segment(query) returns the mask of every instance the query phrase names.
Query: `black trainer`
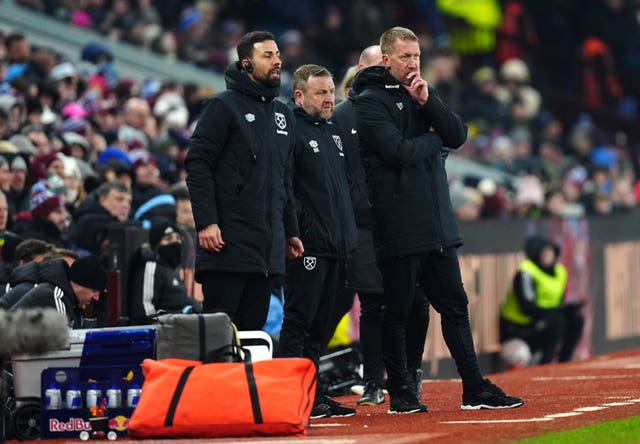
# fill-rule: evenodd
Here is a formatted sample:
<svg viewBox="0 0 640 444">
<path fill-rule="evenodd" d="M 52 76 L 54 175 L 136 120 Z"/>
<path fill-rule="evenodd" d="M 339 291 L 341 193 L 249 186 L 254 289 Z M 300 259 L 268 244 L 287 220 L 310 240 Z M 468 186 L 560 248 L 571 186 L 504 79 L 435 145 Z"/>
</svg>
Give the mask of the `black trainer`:
<svg viewBox="0 0 640 444">
<path fill-rule="evenodd" d="M 490 409 L 506 409 L 519 407 L 524 404 L 524 400 L 506 395 L 502 389 L 492 383 L 489 379 L 485 379 L 481 387 L 481 391 L 474 393 L 463 393 L 463 401 L 460 409 L 467 410 Z"/>
<path fill-rule="evenodd" d="M 357 402 L 357 406 L 377 405 L 381 404 L 385 402 L 385 397 L 382 389 L 378 385 L 375 381 L 371 380 L 366 383 L 364 388 L 364 392 L 361 398 Z"/>
<path fill-rule="evenodd" d="M 311 419 L 316 419 L 325 417 L 329 417 L 331 416 L 331 412 L 330 408 L 327 403 L 322 403 L 316 402 L 313 407 L 310 416 Z"/>
<path fill-rule="evenodd" d="M 312 411 L 311 418 L 334 417 L 346 417 L 356 415 L 356 410 L 345 406 L 333 400 L 325 395 L 318 395 Z M 315 413 L 322 416 L 314 416 Z"/>
<path fill-rule="evenodd" d="M 419 413 L 422 412 L 427 412 L 428 410 L 427 406 L 419 401 L 413 392 L 413 388 L 406 387 L 406 389 L 398 392 L 395 396 L 391 394 L 390 401 L 390 406 L 387 413 L 392 414 Z"/>
</svg>

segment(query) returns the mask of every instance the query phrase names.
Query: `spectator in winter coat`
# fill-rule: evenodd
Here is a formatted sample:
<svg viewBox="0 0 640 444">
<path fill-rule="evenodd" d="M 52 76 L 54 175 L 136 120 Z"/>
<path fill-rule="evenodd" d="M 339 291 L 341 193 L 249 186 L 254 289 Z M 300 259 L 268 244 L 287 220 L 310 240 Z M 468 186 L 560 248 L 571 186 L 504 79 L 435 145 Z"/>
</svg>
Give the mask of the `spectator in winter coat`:
<svg viewBox="0 0 640 444">
<path fill-rule="evenodd" d="M 147 324 L 151 322 L 153 317 L 161 312 L 185 312 L 200 311 L 199 303 L 187 296 L 187 290 L 179 272 L 182 256 L 182 237 L 176 225 L 168 221 L 161 221 L 152 225 L 149 234 L 149 245 L 153 253 L 153 257 L 143 263 L 141 268 L 135 271 L 129 297 L 129 315 L 133 324 Z"/>
<path fill-rule="evenodd" d="M 17 214 L 15 219 L 14 228 L 17 233 L 26 239 L 39 239 L 55 246 L 64 248 L 68 246 L 67 235 L 66 237 L 69 217 L 64 200 L 61 196 L 54 194 L 45 187 L 41 182 L 33 186 L 32 196 L 30 200 L 30 211 Z"/>
<path fill-rule="evenodd" d="M 125 183 L 118 181 L 103 183 L 81 203 L 76 211 L 74 223 L 71 229 L 71 238 L 77 248 L 83 249 L 97 255 L 101 254 L 105 247 L 107 225 L 116 222 L 124 222 L 128 220 L 131 206 L 131 189 Z"/>
</svg>

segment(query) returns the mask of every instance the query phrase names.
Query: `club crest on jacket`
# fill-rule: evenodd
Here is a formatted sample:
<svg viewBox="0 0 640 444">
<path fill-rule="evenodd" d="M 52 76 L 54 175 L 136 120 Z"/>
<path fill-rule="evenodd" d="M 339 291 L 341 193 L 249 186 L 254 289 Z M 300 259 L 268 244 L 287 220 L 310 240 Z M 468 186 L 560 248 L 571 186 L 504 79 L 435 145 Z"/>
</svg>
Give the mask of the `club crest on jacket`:
<svg viewBox="0 0 640 444">
<path fill-rule="evenodd" d="M 341 139 L 339 135 L 332 135 L 334 141 L 336 145 L 340 151 L 340 156 L 344 157 L 343 148 Z"/>
<path fill-rule="evenodd" d="M 305 268 L 309 271 L 313 270 L 315 268 L 317 261 L 316 257 L 310 256 L 305 256 L 303 259 L 303 264 Z"/>
<path fill-rule="evenodd" d="M 287 125 L 285 115 L 281 113 L 276 112 L 274 115 L 275 121 L 276 124 L 279 129 L 276 130 L 277 133 L 287 135 L 288 133 L 287 131 L 283 131 L 286 127 Z"/>
</svg>

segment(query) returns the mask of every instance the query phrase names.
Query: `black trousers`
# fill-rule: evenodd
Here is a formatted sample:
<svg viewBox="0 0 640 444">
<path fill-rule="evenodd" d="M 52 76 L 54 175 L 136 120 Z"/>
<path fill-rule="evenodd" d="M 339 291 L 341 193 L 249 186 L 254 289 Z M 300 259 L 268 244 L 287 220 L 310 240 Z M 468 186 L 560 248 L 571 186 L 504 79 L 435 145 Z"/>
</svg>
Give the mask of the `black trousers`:
<svg viewBox="0 0 640 444">
<path fill-rule="evenodd" d="M 416 285 L 419 284 L 426 295 L 426 299 L 441 316 L 442 332 L 449 351 L 455 362 L 463 383 L 463 391 L 474 391 L 481 385 L 482 379 L 478 365 L 470 326 L 468 308 L 468 298 L 463 286 L 457 255 L 455 248 L 450 248 L 443 251 L 435 251 L 400 257 L 384 258 L 381 262 L 385 294 L 385 307 L 383 315 L 383 355 L 388 374 L 388 388 L 392 396 L 404 386 L 408 384 L 408 355 L 406 350 L 408 325 L 412 308 L 422 306 L 415 301 L 418 294 Z M 417 355 L 418 346 L 414 344 L 414 351 Z"/>
<path fill-rule="evenodd" d="M 215 272 L 211 271 L 203 274 L 202 288 L 204 297 L 203 306 L 203 312 L 226 312 L 239 330 L 261 330 L 266 322 L 269 307 L 270 297 L 275 277 L 267 277 L 263 274 L 257 273 L 245 273 Z"/>
<path fill-rule="evenodd" d="M 326 338 L 331 335 L 330 324 L 333 314 L 334 304 L 338 290 L 342 287 L 344 280 L 344 263 L 340 259 L 306 256 L 288 261 L 285 282 L 284 318 L 279 340 L 279 356 L 284 357 L 308 357 L 318 367 L 320 355 L 326 345 Z"/>
<path fill-rule="evenodd" d="M 527 325 L 515 324 L 504 319 L 500 320 L 500 342 L 519 337 L 529 345 L 532 353 L 541 352 L 540 364 L 551 363 L 557 353 L 559 363 L 571 360 L 582 335 L 584 323 L 584 317 L 577 306 L 570 305 L 557 309 L 551 309 L 543 316 Z"/>
<path fill-rule="evenodd" d="M 382 343 L 383 335 L 383 314 L 385 297 L 383 293 L 363 293 L 358 293 L 360 301 L 360 343 L 363 359 L 363 381 L 375 381 L 379 387 L 383 387 L 385 367 L 383 359 Z M 423 291 L 419 287 L 406 326 L 406 340 L 407 368 L 410 373 L 421 368 L 423 351 L 429 324 L 429 304 Z"/>
</svg>

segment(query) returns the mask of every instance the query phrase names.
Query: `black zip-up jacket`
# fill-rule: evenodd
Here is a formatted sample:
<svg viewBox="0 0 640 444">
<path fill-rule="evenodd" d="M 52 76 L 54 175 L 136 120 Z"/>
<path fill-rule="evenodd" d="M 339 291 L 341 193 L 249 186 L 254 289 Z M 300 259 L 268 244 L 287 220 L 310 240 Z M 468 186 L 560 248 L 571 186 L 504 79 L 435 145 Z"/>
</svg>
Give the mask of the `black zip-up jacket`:
<svg viewBox="0 0 640 444">
<path fill-rule="evenodd" d="M 39 264 L 35 262 L 30 261 L 14 268 L 11 274 L 6 287 L 6 292 L 0 298 L 0 308 L 10 309 L 17 302 L 30 290 L 37 285 L 39 278 Z"/>
<path fill-rule="evenodd" d="M 159 311 L 174 312 L 179 312 L 188 306 L 196 306 L 198 302 L 189 297 L 184 282 L 180 277 L 179 270 L 171 266 L 161 259 L 146 261 L 142 269 L 136 270 L 133 280 L 131 293 L 129 299 L 129 314 L 133 325 L 141 325 L 151 323 L 153 316 L 157 315 Z"/>
<path fill-rule="evenodd" d="M 292 103 L 296 120 L 296 131 L 294 157 L 294 189 L 301 239 L 305 248 L 305 255 L 342 258 L 347 256 L 355 249 L 357 242 L 357 233 L 346 173 L 345 157 L 343 151 L 343 146 L 338 129 L 331 121 L 314 117 Z"/>
<path fill-rule="evenodd" d="M 220 253 L 205 251 L 198 246 L 196 262 L 196 279 L 200 281 L 201 273 L 208 270 L 236 272 L 256 272 L 266 274 L 285 274 L 285 239 L 298 235 L 291 179 L 291 159 L 293 147 L 294 117 L 287 105 L 277 100 L 278 88 L 269 88 L 251 80 L 235 62 L 225 72 L 227 90 L 211 96 L 199 119 L 191 139 L 185 166 L 188 174 L 186 181 L 189 188 L 196 227 L 198 231 L 212 224 L 218 224 L 225 244 Z"/>
<path fill-rule="evenodd" d="M 49 259 L 40 264 L 39 269 L 39 281 L 38 285 L 25 294 L 10 310 L 13 311 L 23 308 L 54 308 L 60 313 L 66 315 L 71 328 L 81 328 L 82 324 L 82 311 L 78 304 L 78 300 L 70 285 L 68 277 L 68 265 L 63 259 Z"/>
<path fill-rule="evenodd" d="M 433 89 L 429 87 L 429 100 L 422 106 L 381 65 L 364 69 L 357 75 L 352 86 L 356 94 L 356 125 L 374 219 L 374 235 L 378 255 L 382 257 L 392 257 L 460 246 L 462 241 L 449 196 L 447 177 L 441 152 L 443 147 L 455 149 L 463 144 L 467 135 L 467 128 L 460 118 L 443 103 Z"/>
<path fill-rule="evenodd" d="M 372 226 L 371 214 L 367 188 L 365 171 L 362 162 L 359 151 L 355 114 L 355 102 L 356 94 L 354 90 L 350 89 L 348 98 L 337 105 L 332 116 L 332 120 L 339 128 L 344 148 L 344 152 L 346 157 L 347 175 L 356 223 L 358 227 L 366 228 L 370 230 Z"/>
</svg>

